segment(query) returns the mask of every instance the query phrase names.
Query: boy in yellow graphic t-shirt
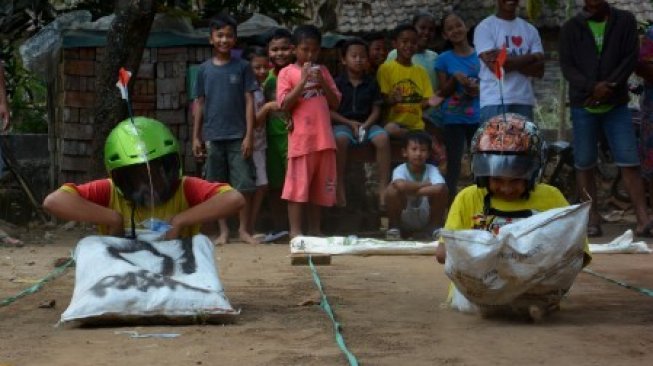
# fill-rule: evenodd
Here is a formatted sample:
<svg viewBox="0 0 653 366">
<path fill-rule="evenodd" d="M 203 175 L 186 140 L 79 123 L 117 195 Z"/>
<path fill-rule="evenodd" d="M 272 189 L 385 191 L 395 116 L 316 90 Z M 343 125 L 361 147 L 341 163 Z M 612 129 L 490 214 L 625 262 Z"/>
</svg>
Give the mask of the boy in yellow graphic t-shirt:
<svg viewBox="0 0 653 366">
<path fill-rule="evenodd" d="M 404 24 L 397 27 L 394 32 L 393 45 L 397 51 L 397 58 L 380 66 L 377 75 L 378 83 L 385 101 L 388 106 L 387 122 L 385 128 L 391 137 L 403 138 L 407 132 L 415 130 L 424 130 L 424 123 L 422 119 L 422 112 L 425 107 L 436 106 L 441 102 L 441 98 L 435 97 L 432 88 L 427 72 L 422 66 L 413 64 L 411 60 L 417 49 L 417 32 L 412 25 Z"/>
</svg>

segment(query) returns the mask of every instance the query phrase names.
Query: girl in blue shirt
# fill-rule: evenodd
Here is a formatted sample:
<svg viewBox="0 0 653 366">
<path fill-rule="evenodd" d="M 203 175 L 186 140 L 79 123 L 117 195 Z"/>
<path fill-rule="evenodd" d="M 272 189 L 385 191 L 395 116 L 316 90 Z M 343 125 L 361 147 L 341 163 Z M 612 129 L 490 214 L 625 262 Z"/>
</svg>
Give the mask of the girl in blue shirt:
<svg viewBox="0 0 653 366">
<path fill-rule="evenodd" d="M 456 195 L 462 157 L 465 147 L 470 141 L 479 125 L 479 91 L 478 76 L 480 69 L 480 62 L 475 50 L 469 43 L 467 35 L 468 30 L 463 20 L 457 14 L 451 13 L 444 17 L 442 23 L 443 37 L 452 44 L 453 49 L 442 53 L 436 61 L 435 66 L 439 81 L 439 94 L 446 98 L 442 107 L 444 127 L 444 141 L 446 141 L 447 167 L 446 180 L 451 200 Z"/>
</svg>

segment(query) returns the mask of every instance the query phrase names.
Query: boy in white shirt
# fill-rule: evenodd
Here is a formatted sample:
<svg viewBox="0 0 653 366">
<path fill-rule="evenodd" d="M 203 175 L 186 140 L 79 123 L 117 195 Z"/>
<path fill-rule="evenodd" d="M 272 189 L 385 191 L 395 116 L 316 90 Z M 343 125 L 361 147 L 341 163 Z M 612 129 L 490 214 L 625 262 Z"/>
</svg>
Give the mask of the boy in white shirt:
<svg viewBox="0 0 653 366">
<path fill-rule="evenodd" d="M 389 224 L 389 228 L 386 233 L 386 240 L 397 240 L 404 236 L 408 236 L 417 232 L 426 232 L 432 237 L 437 236 L 443 223 L 445 209 L 448 203 L 448 191 L 444 179 L 436 166 L 425 163 L 431 153 L 432 143 L 430 136 L 423 132 L 410 132 L 405 136 L 403 151 L 406 162 L 400 165 L 394 169 L 391 182 L 388 186 L 385 194 Z"/>
</svg>

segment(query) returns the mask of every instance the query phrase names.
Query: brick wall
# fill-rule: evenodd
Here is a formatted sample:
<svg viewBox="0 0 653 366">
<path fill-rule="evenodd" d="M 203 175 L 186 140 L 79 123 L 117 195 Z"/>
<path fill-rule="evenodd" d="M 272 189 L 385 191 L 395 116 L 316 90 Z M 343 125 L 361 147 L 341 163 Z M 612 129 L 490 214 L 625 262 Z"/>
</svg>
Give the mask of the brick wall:
<svg viewBox="0 0 653 366">
<path fill-rule="evenodd" d="M 88 168 L 95 157 L 90 157 L 90 147 L 94 132 L 95 79 L 104 52 L 104 48 L 72 48 L 64 50 L 59 69 L 60 78 L 57 84 L 57 109 L 55 125 L 57 160 L 57 174 L 59 183 L 68 182 L 81 182 L 89 180 Z M 195 173 L 196 163 L 192 155 L 190 136 L 192 129 L 192 121 L 187 95 L 187 70 L 189 65 L 201 63 L 211 56 L 211 48 L 207 46 L 195 46 L 145 49 L 138 75 L 132 79 L 133 87 L 131 98 L 135 115 L 142 115 L 155 118 L 165 123 L 178 138 L 183 147 L 182 154 L 183 163 L 187 172 Z"/>
</svg>

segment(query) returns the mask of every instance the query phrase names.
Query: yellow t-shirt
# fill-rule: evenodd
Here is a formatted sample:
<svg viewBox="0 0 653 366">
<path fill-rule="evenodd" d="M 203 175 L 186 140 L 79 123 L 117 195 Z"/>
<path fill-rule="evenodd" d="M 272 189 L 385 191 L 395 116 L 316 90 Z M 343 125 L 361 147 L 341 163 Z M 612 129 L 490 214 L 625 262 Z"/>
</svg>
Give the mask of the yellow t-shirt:
<svg viewBox="0 0 653 366">
<path fill-rule="evenodd" d="M 433 91 L 429 77 L 425 69 L 421 66 L 417 65 L 405 66 L 394 60 L 385 63 L 380 66 L 377 73 L 377 80 L 382 94 L 389 95 L 399 92 L 402 98 L 401 102 L 390 106 L 386 121 L 396 123 L 411 130 L 424 130 L 424 123 L 422 119 L 422 102 L 433 95 Z"/>
<path fill-rule="evenodd" d="M 477 229 L 497 232 L 500 227 L 510 223 L 511 219 L 488 216 L 484 215 L 484 199 L 488 191 L 473 184 L 459 192 L 451 206 L 444 228 L 450 230 L 460 230 Z M 507 201 L 496 198 L 491 198 L 491 207 L 497 210 L 511 212 L 525 210 L 531 210 L 535 213 L 541 212 L 556 208 L 568 206 L 569 204 L 560 191 L 555 187 L 545 184 L 536 184 L 528 199 L 513 201 Z M 583 267 L 591 262 L 591 254 L 587 241 L 585 241 Z M 452 298 L 453 282 L 450 286 L 448 300 Z"/>
</svg>

